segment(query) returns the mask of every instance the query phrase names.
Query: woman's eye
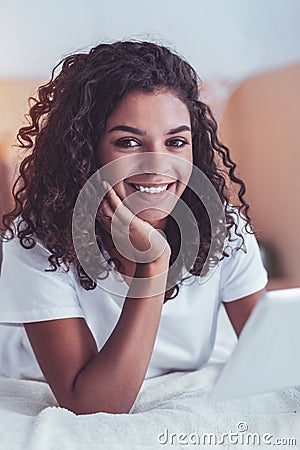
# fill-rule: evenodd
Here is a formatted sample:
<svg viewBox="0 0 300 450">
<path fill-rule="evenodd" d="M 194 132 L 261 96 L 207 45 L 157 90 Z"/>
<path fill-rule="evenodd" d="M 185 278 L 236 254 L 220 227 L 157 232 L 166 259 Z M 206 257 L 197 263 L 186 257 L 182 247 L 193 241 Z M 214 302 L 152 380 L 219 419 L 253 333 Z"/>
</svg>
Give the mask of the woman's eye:
<svg viewBox="0 0 300 450">
<path fill-rule="evenodd" d="M 172 139 L 170 140 L 165 144 L 168 146 L 179 148 L 189 144 L 186 141 L 182 139 Z"/>
<path fill-rule="evenodd" d="M 135 147 L 141 145 L 136 140 L 127 138 L 128 139 L 121 139 L 117 141 L 116 142 L 115 144 L 119 147 L 126 148 Z"/>
</svg>

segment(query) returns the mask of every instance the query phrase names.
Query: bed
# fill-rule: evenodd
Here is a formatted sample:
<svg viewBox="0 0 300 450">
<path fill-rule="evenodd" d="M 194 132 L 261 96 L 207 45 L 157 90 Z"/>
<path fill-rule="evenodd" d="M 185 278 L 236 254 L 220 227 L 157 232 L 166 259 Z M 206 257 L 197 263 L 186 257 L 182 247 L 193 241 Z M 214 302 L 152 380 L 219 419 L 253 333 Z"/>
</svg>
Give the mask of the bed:
<svg viewBox="0 0 300 450">
<path fill-rule="evenodd" d="M 63 408 L 59 407 L 48 385 L 37 381 L 0 378 L 0 449 L 7 450 L 14 449 L 38 450 L 57 449 L 130 449 L 193 448 L 197 447 L 208 448 L 272 448 L 279 446 L 286 448 L 300 448 L 300 389 L 293 388 L 226 402 L 210 402 L 207 397 L 235 344 L 236 339 L 222 308 L 219 318 L 216 346 L 210 359 L 204 367 L 196 371 L 184 372 L 175 372 L 145 380 L 137 398 L 129 414 L 115 414 L 101 413 L 79 416 Z"/>
</svg>

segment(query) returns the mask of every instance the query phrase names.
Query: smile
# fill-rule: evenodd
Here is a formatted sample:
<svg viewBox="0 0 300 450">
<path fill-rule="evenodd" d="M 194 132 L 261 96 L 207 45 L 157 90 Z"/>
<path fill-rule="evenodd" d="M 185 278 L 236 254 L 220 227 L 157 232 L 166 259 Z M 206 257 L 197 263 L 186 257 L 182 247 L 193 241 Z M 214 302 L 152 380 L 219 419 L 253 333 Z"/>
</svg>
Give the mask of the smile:
<svg viewBox="0 0 300 450">
<path fill-rule="evenodd" d="M 143 185 L 131 183 L 128 184 L 137 191 L 147 194 L 156 194 L 156 195 L 164 192 L 168 190 L 172 187 L 176 185 L 176 182 L 170 182 L 172 183 L 160 184 L 155 185 L 150 183 Z"/>
<path fill-rule="evenodd" d="M 133 184 L 134 188 L 141 191 L 142 192 L 146 192 L 152 194 L 156 194 L 164 191 L 167 190 L 168 186 L 170 185 L 167 184 L 162 186 L 156 187 L 151 186 L 151 187 L 144 186 L 140 185 Z"/>
</svg>

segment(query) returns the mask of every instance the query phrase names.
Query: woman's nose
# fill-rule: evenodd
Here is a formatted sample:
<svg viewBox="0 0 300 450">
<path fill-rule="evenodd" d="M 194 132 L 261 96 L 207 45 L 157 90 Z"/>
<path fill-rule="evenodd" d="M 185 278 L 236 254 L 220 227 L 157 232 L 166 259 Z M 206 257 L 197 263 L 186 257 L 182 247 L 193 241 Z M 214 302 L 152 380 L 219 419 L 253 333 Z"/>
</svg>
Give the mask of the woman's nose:
<svg viewBox="0 0 300 450">
<path fill-rule="evenodd" d="M 144 152 L 140 155 L 141 160 L 139 165 L 141 172 L 157 173 L 166 174 L 171 173 L 172 165 L 171 157 L 167 154 L 162 152 L 160 148 L 160 150 L 155 149 L 151 149 Z"/>
</svg>

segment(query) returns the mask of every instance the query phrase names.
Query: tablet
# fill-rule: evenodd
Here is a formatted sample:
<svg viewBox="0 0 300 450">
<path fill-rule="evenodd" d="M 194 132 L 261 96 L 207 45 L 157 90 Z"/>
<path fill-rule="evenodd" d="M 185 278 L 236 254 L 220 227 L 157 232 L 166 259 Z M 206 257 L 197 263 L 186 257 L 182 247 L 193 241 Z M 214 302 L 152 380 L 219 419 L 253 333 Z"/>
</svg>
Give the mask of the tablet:
<svg viewBox="0 0 300 450">
<path fill-rule="evenodd" d="M 300 334 L 300 288 L 292 288 L 265 292 L 255 306 L 242 331 L 239 340 L 228 361 L 225 365 L 217 381 L 208 398 L 214 400 L 225 400 L 293 387 L 300 386 L 300 358 L 299 354 Z"/>
</svg>

